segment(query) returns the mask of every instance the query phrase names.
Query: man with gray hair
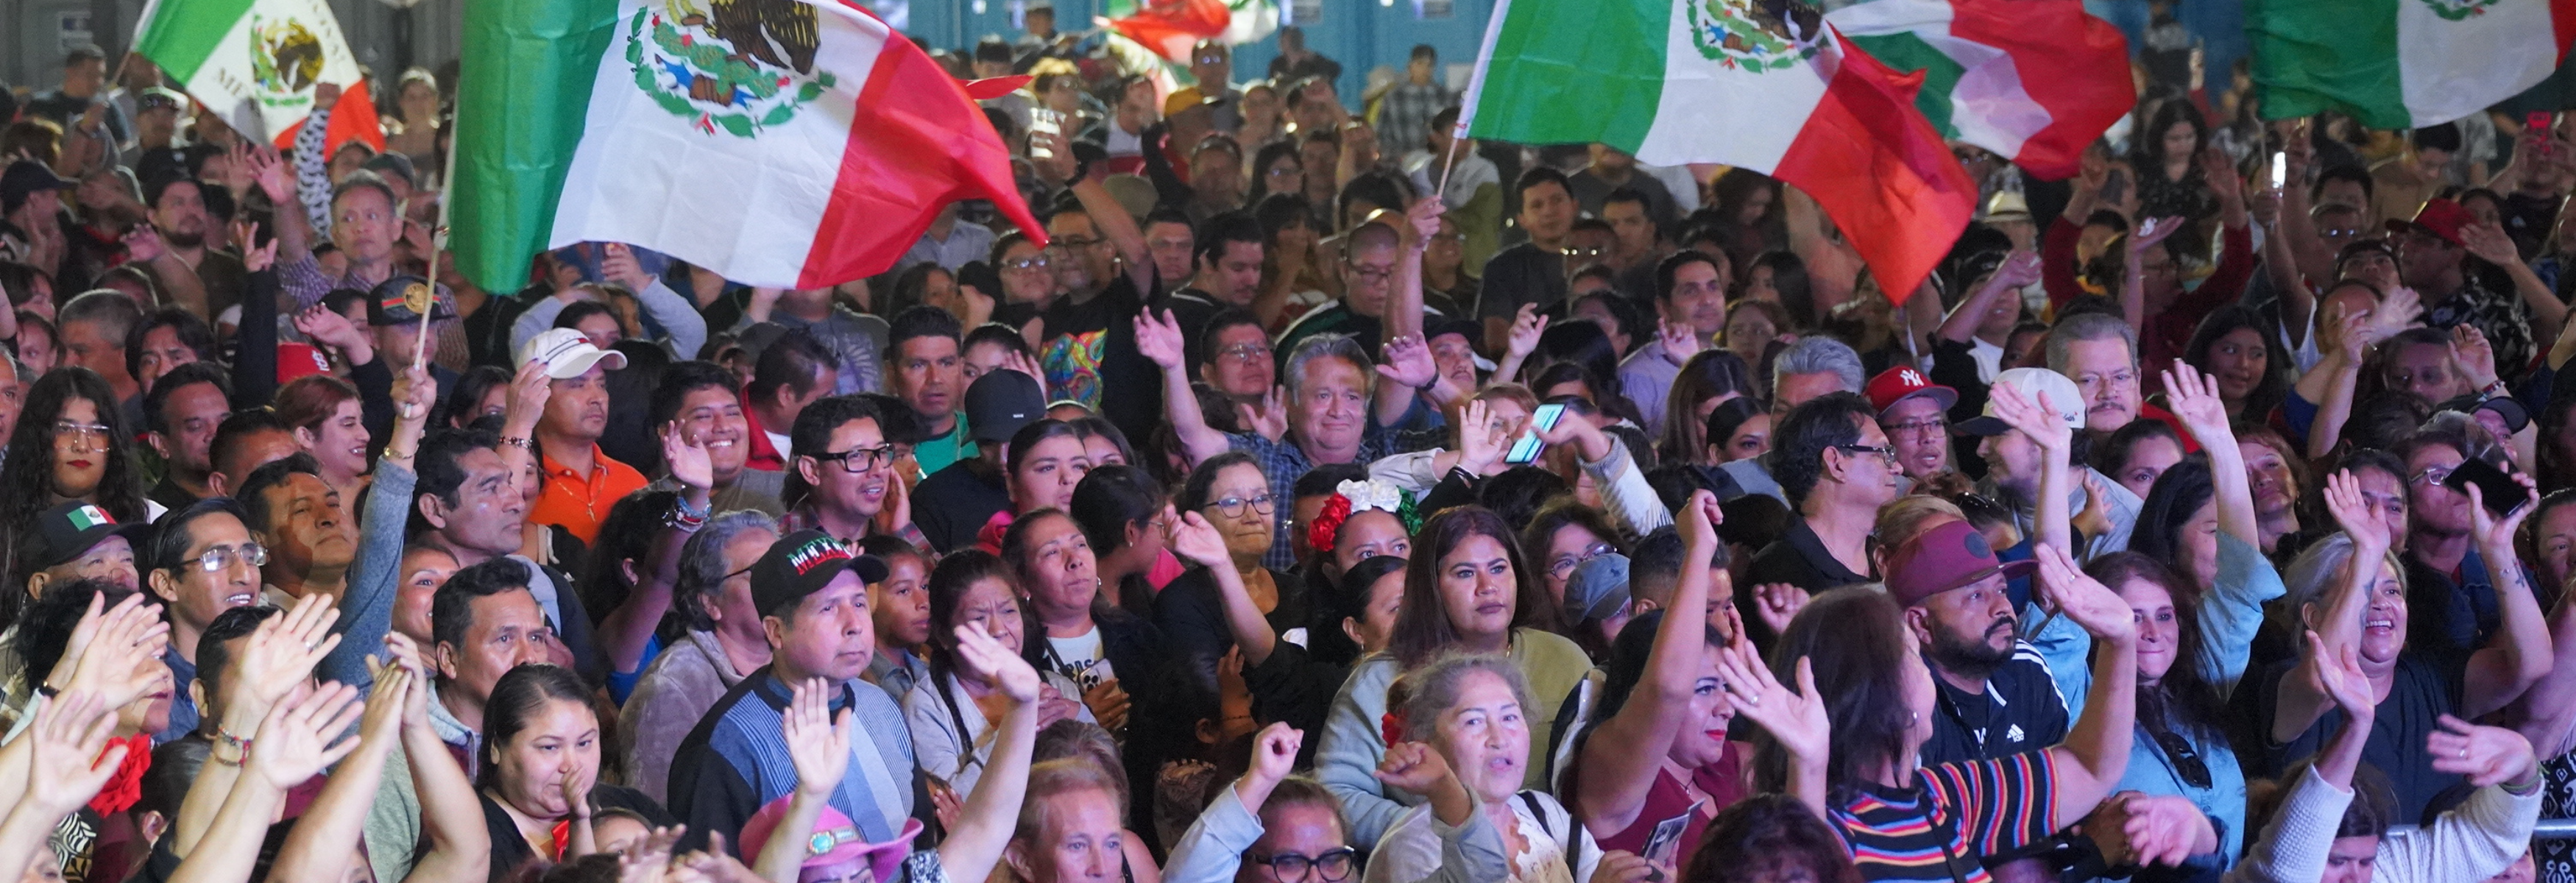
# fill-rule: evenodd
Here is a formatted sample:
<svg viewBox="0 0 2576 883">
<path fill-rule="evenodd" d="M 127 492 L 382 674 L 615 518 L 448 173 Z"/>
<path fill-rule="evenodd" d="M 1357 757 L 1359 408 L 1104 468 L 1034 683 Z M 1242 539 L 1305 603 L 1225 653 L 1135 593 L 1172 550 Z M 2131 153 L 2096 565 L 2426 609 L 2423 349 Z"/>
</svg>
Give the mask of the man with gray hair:
<svg viewBox="0 0 2576 883">
<path fill-rule="evenodd" d="M 618 722 L 630 782 L 657 801 L 666 800 L 672 755 L 710 709 L 747 675 L 769 664 L 771 652 L 750 588 L 752 566 L 778 540 L 777 523 L 759 511 L 737 510 L 714 516 L 682 546 L 677 579 L 671 595 L 671 611 L 686 628 L 685 636 L 654 659 L 633 688 Z"/>
<path fill-rule="evenodd" d="M 1866 377 L 1861 359 L 1849 345 L 1829 337 L 1814 336 L 1801 339 L 1781 352 L 1774 361 L 1771 415 L 1776 425 L 1793 407 L 1831 393 L 1861 393 Z M 1733 480 L 1734 487 L 1718 489 L 1721 500 L 1751 494 L 1762 494 L 1790 502 L 1766 464 L 1767 458 L 1756 457 L 1731 461 L 1719 467 L 1720 473 Z"/>
<path fill-rule="evenodd" d="M 131 425 L 140 425 L 140 385 L 125 365 L 126 340 L 132 328 L 143 321 L 143 312 L 132 297 L 112 289 L 97 289 L 77 296 L 60 308 L 56 320 L 61 351 L 59 364 L 79 365 L 95 371 L 110 384 L 121 404 L 133 403 L 126 413 Z"/>
<path fill-rule="evenodd" d="M 2071 380 L 2083 403 L 2084 431 L 2096 444 L 2143 415 L 2178 424 L 2160 409 L 2148 410 L 2141 399 L 2147 373 L 2138 362 L 2137 331 L 2118 317 L 2107 313 L 2082 313 L 2062 319 L 2051 331 L 2046 343 L 2049 368 Z M 2103 487 L 2110 529 L 2088 540 L 2088 556 L 2124 550 L 2144 500 L 2099 470 L 2087 465 L 2077 476 L 2070 512 L 2084 510 L 2086 487 Z M 2018 512 L 2029 512 L 2028 501 L 2010 501 Z M 2176 424 L 2176 435 L 2189 441 L 2190 434 Z"/>
<path fill-rule="evenodd" d="M 1266 474 L 1275 507 L 1293 501 L 1295 481 L 1317 466 L 1340 463 L 1366 464 L 1414 448 L 1393 428 L 1407 413 L 1418 390 L 1440 379 L 1427 347 L 1418 337 L 1393 337 L 1387 342 L 1388 365 L 1379 369 L 1355 340 L 1340 333 L 1317 334 L 1298 343 L 1285 360 L 1281 376 L 1285 384 L 1285 403 L 1255 408 L 1253 432 L 1223 433 L 1208 426 L 1186 372 L 1182 331 L 1169 310 L 1160 316 L 1146 315 L 1137 320 L 1138 347 L 1164 371 L 1167 416 L 1192 465 L 1233 449 L 1250 453 Z M 1263 564 L 1284 573 L 1296 564 L 1288 530 L 1279 530 Z"/>
</svg>

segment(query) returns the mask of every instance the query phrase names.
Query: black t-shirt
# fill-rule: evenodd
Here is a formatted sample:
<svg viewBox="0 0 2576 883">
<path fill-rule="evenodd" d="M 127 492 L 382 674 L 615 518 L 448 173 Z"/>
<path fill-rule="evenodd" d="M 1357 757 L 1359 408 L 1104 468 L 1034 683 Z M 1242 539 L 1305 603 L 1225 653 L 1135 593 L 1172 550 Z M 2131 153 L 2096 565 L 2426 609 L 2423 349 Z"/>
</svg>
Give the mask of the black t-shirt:
<svg viewBox="0 0 2576 883">
<path fill-rule="evenodd" d="M 1543 310 L 1566 301 L 1568 289 L 1561 255 L 1543 250 L 1531 243 L 1524 242 L 1497 252 L 1483 268 L 1477 315 L 1482 318 L 1512 318 L 1522 304 L 1532 304 Z"/>
<path fill-rule="evenodd" d="M 479 794 L 492 851 L 487 879 L 492 883 L 520 879 L 518 871 L 522 865 L 539 857 L 519 830 L 513 817 L 488 794 Z M 629 810 L 643 817 L 649 826 L 664 827 L 678 824 L 678 819 L 641 791 L 601 782 L 593 787 L 591 801 L 597 808 Z"/>
<path fill-rule="evenodd" d="M 975 462 L 961 460 L 931 474 L 922 480 L 913 492 L 915 522 L 937 551 L 944 553 L 974 545 L 980 531 L 993 515 L 1011 507 L 1006 486 L 998 480 L 988 480 L 974 470 Z"/>
<path fill-rule="evenodd" d="M 1040 311 L 1036 304 L 1015 302 L 997 305 L 989 320 L 994 323 L 1002 324 L 1016 331 L 1026 326 L 1028 322 L 1038 317 Z"/>
<path fill-rule="evenodd" d="M 1184 288 L 1156 299 L 1150 308 L 1158 318 L 1162 312 L 1169 311 L 1181 329 L 1185 351 L 1184 366 L 1195 366 L 1208 362 L 1208 354 L 1204 352 L 1202 339 L 1209 321 L 1227 306 L 1208 293 L 1194 288 Z"/>
<path fill-rule="evenodd" d="M 1921 764 L 1928 765 L 1960 761 L 1996 759 L 2061 743 L 2069 726 L 2067 709 L 2048 670 L 2032 649 L 2018 645 L 2013 657 L 1989 677 L 1984 693 L 1962 691 L 1937 675 L 1938 699 L 1932 737 L 1921 750 Z"/>
<path fill-rule="evenodd" d="M 2440 792 L 2463 781 L 2461 776 L 2435 771 L 2424 748 L 2427 736 L 2440 729 L 2439 717 L 2455 713 L 2463 695 L 2467 654 L 2408 650 L 2397 660 L 2391 692 L 2377 707 L 2372 732 L 2363 749 L 2362 760 L 2386 774 L 2393 785 L 2397 803 L 2395 819 L 2419 820 L 2426 804 Z M 2272 745 L 2263 775 L 2276 775 L 2291 762 L 2319 753 L 2345 725 L 2346 719 L 2340 709 L 2329 709 L 2307 730 L 2285 744 Z M 2267 731 L 2278 706 L 2280 685 L 2295 663 L 2280 663 L 2259 678 L 2258 719 Z"/>
<path fill-rule="evenodd" d="M 1746 585 L 1785 583 L 1794 585 L 1812 594 L 1843 586 L 1873 581 L 1875 576 L 1853 572 L 1830 554 L 1802 517 L 1793 517 L 1784 535 L 1755 554 L 1747 570 Z M 1774 635 L 1755 610 L 1755 592 L 1738 592 L 1736 598 L 1749 637 L 1766 652 Z"/>
<path fill-rule="evenodd" d="M 1193 685 L 1215 692 L 1218 662 L 1235 644 L 1216 582 L 1205 567 L 1193 567 L 1164 587 L 1154 601 L 1154 623 L 1163 636 L 1171 665 L 1185 666 Z M 1264 617 L 1281 643 L 1287 643 L 1292 630 L 1310 628 L 1311 614 L 1303 580 L 1273 570 L 1270 575 L 1279 592 L 1278 605 Z"/>
</svg>

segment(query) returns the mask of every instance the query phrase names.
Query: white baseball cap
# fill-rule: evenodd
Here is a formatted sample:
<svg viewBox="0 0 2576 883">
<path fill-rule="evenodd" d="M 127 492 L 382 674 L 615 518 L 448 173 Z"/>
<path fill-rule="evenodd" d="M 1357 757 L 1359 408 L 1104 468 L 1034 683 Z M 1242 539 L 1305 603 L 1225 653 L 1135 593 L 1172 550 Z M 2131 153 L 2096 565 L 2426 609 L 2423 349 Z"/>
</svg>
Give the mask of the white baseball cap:
<svg viewBox="0 0 2576 883">
<path fill-rule="evenodd" d="M 2062 374 L 2048 369 L 2024 367 L 2006 370 L 1996 376 L 1993 386 L 1998 388 L 2011 385 L 2033 404 L 2053 410 L 2070 430 L 2083 430 L 2086 425 L 2086 413 L 2081 392 L 2074 382 Z M 1980 416 L 1960 423 L 1957 430 L 1964 435 L 1977 436 L 2000 435 L 2012 428 L 1996 415 L 1995 399 L 1991 394 Z M 2040 400 L 2043 392 L 2047 399 L 2044 406 Z"/>
<path fill-rule="evenodd" d="M 586 335 L 575 329 L 556 328 L 543 331 L 524 342 L 518 349 L 517 364 L 523 367 L 532 362 L 543 362 L 547 367 L 547 375 L 554 379 L 569 379 L 587 373 L 595 363 L 606 361 L 609 370 L 626 368 L 627 360 L 624 354 L 611 350 L 602 350 L 593 345 Z"/>
</svg>

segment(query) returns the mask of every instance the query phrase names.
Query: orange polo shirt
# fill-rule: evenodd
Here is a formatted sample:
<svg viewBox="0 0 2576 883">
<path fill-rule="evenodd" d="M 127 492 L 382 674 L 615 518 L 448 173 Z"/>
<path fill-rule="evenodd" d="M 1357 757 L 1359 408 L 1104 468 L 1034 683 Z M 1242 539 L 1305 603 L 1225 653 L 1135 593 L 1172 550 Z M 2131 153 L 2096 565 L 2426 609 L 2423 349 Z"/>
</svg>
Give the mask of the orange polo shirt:
<svg viewBox="0 0 2576 883">
<path fill-rule="evenodd" d="M 540 453 L 540 468 L 546 480 L 529 516 L 533 522 L 562 526 L 586 544 L 593 542 L 601 523 L 615 504 L 625 496 L 648 485 L 646 478 L 637 470 L 607 456 L 593 444 L 594 471 L 589 475 L 581 475 L 548 455 Z"/>
</svg>

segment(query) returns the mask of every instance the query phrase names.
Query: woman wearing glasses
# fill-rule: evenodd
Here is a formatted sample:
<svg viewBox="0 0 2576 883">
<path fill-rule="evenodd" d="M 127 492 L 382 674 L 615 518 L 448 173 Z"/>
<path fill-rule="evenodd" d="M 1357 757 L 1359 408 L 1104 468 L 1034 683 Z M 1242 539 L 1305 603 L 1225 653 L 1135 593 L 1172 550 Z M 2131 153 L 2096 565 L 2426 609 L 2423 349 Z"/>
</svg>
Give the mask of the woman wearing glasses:
<svg viewBox="0 0 2576 883">
<path fill-rule="evenodd" d="M 991 250 L 993 269 L 999 274 L 1002 284 L 1000 303 L 991 308 L 990 320 L 1019 330 L 1037 318 L 1059 293 L 1049 252 L 1021 232 L 1015 230 L 999 236 Z"/>
<path fill-rule="evenodd" d="M 1156 620 L 1173 648 L 1189 657 L 1198 685 L 1212 691 L 1216 688 L 1216 661 L 1239 642 L 1228 626 L 1229 609 L 1236 593 L 1223 586 L 1214 570 L 1230 570 L 1254 616 L 1265 621 L 1271 632 L 1299 642 L 1311 613 L 1303 583 L 1289 575 L 1265 568 L 1261 562 L 1289 508 L 1275 498 L 1264 473 L 1248 453 L 1232 451 L 1208 459 L 1193 470 L 1175 503 L 1177 513 L 1196 514 L 1220 543 L 1224 560 L 1200 562 L 1208 569 L 1183 575 L 1156 600 Z M 1269 648 L 1245 647 L 1247 667 L 1258 664 Z M 1175 537 L 1175 552 L 1188 556 Z"/>
<path fill-rule="evenodd" d="M 1530 712 L 1533 744 L 1551 747 L 1558 706 L 1592 672 L 1592 663 L 1576 643 L 1553 632 L 1558 614 L 1528 565 L 1509 526 L 1495 512 L 1475 505 L 1444 509 L 1423 524 L 1407 569 L 1404 594 L 1386 652 L 1362 659 L 1333 702 L 1317 757 L 1317 776 L 1344 802 L 1356 843 L 1372 847 L 1414 798 L 1399 799 L 1374 773 L 1387 752 L 1380 721 L 1388 710 L 1387 689 L 1401 671 L 1426 664 L 1445 651 L 1506 655 L 1524 677 L 1538 705 Z M 1526 785 L 1543 785 L 1544 763 L 1527 766 Z"/>
<path fill-rule="evenodd" d="M 1163 875 L 1163 883 L 1229 883 L 1244 879 L 1285 883 L 1343 883 L 1359 878 L 1360 860 L 1350 841 L 1347 823 L 1331 793 L 1313 779 L 1292 775 L 1304 733 L 1285 724 L 1273 723 L 1256 735 L 1249 769 L 1240 779 L 1217 793 L 1201 815 L 1171 849 Z"/>
<path fill-rule="evenodd" d="M 1562 610 L 1568 584 L 1576 568 L 1584 562 L 1605 555 L 1623 553 L 1620 534 L 1596 509 L 1585 506 L 1571 496 L 1559 496 L 1543 505 L 1520 531 L 1520 547 L 1532 556 L 1552 605 Z"/>
<path fill-rule="evenodd" d="M 147 500 L 129 454 L 131 434 L 122 422 L 113 391 L 103 378 L 86 368 L 71 366 L 48 373 L 33 383 L 0 464 L 0 551 L 8 558 L 0 572 L 18 573 L 17 557 L 26 552 L 38 514 L 60 503 L 78 501 L 94 504 L 121 523 L 155 520 L 165 509 Z"/>
</svg>

